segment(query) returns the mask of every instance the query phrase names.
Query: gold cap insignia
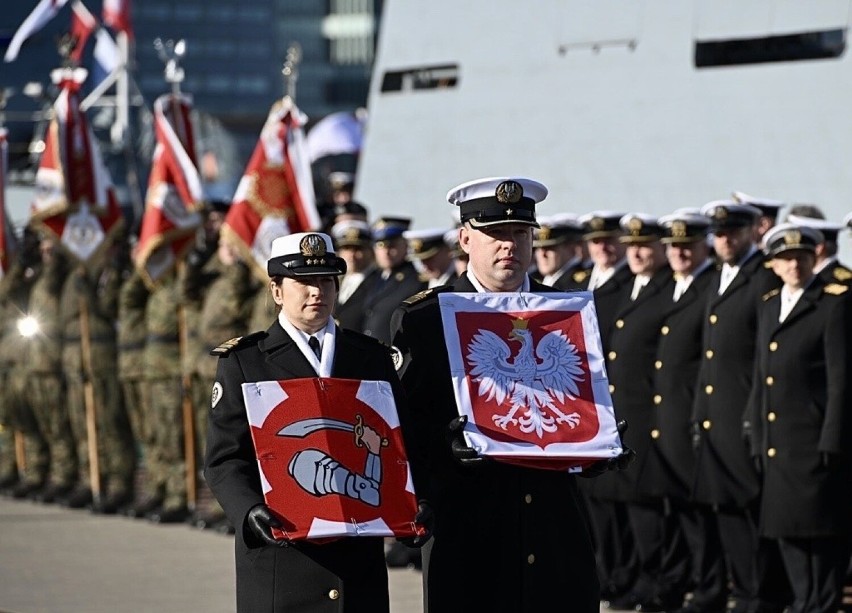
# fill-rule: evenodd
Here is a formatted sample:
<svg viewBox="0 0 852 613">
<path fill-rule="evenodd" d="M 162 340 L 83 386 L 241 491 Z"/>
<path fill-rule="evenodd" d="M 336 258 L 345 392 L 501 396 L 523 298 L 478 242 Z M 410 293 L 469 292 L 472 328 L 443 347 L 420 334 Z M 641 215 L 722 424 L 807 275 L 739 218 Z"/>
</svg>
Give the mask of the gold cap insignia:
<svg viewBox="0 0 852 613">
<path fill-rule="evenodd" d="M 358 240 L 359 236 L 359 232 L 357 228 L 348 228 L 344 234 L 344 239 L 352 241 Z"/>
<path fill-rule="evenodd" d="M 801 232 L 797 230 L 790 230 L 784 233 L 784 244 L 790 246 L 797 245 L 801 245 Z"/>
<path fill-rule="evenodd" d="M 726 208 L 720 206 L 716 207 L 713 213 L 713 217 L 719 220 L 723 220 L 727 218 L 728 212 Z"/>
<path fill-rule="evenodd" d="M 299 244 L 301 255 L 306 256 L 324 256 L 327 252 L 325 242 L 321 236 L 317 234 L 309 234 L 302 238 Z"/>
<path fill-rule="evenodd" d="M 671 233 L 673 237 L 683 238 L 687 236 L 687 226 L 685 222 L 681 221 L 674 221 L 671 226 Z"/>
<path fill-rule="evenodd" d="M 498 201 L 502 204 L 513 204 L 519 202 L 523 196 L 523 187 L 518 182 L 512 181 L 504 181 L 497 186 L 495 194 Z"/>
<path fill-rule="evenodd" d="M 630 218 L 627 225 L 631 235 L 636 236 L 640 235 L 643 227 L 643 223 L 642 220 L 636 217 Z"/>
<path fill-rule="evenodd" d="M 410 246 L 413 252 L 418 253 L 423 250 L 423 241 L 420 239 L 412 239 L 410 242 Z"/>
<path fill-rule="evenodd" d="M 605 224 L 605 220 L 600 217 L 593 217 L 589 222 L 591 229 L 596 231 L 604 229 Z"/>
<path fill-rule="evenodd" d="M 538 240 L 549 240 L 551 235 L 551 228 L 547 226 L 541 226 L 538 235 Z"/>
</svg>

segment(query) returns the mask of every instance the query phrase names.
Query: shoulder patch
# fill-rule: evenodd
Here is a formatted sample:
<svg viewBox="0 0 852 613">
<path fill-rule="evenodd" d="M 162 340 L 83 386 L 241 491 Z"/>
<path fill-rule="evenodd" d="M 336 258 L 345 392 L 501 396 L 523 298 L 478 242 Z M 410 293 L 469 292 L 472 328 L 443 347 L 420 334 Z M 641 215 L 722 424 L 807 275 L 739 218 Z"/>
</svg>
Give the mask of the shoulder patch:
<svg viewBox="0 0 852 613">
<path fill-rule="evenodd" d="M 780 289 L 779 287 L 768 292 L 762 296 L 762 301 L 766 301 L 779 294 L 781 290 Z"/>
<path fill-rule="evenodd" d="M 449 286 L 438 286 L 438 287 L 427 289 L 417 293 L 404 300 L 403 304 L 411 306 L 418 303 L 435 294 L 445 291 L 448 291 L 452 288 Z"/>
<path fill-rule="evenodd" d="M 841 266 L 834 269 L 833 274 L 834 278 L 842 282 L 848 282 L 852 277 L 852 271 L 846 268 Z"/>
<path fill-rule="evenodd" d="M 581 270 L 573 273 L 572 278 L 575 282 L 580 283 L 586 280 L 590 275 L 589 271 L 585 270 Z"/>
<path fill-rule="evenodd" d="M 832 295 L 841 295 L 848 291 L 848 286 L 835 283 L 832 283 L 825 286 L 823 290 L 826 293 Z"/>
<path fill-rule="evenodd" d="M 226 355 L 235 348 L 251 339 L 254 339 L 266 334 L 266 332 L 256 332 L 248 335 L 229 339 L 210 351 L 210 355 L 215 356 L 222 356 Z"/>
</svg>

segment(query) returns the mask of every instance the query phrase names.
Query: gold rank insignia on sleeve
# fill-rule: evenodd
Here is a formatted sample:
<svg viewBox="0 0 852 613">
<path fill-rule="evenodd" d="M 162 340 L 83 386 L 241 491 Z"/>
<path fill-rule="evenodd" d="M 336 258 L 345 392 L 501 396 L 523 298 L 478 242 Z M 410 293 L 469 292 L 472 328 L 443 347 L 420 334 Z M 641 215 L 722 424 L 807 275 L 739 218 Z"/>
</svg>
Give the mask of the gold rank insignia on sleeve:
<svg viewBox="0 0 852 613">
<path fill-rule="evenodd" d="M 849 281 L 852 277 L 852 271 L 844 267 L 838 267 L 833 271 L 833 275 L 835 279 L 844 283 Z"/>
<path fill-rule="evenodd" d="M 828 294 L 835 295 L 835 296 L 844 294 L 849 289 L 848 286 L 835 283 L 832 283 L 825 286 L 823 291 Z"/>
<path fill-rule="evenodd" d="M 235 337 L 224 342 L 212 350 L 210 351 L 210 355 L 217 356 L 225 355 L 238 345 L 240 341 L 243 337 Z"/>
<path fill-rule="evenodd" d="M 781 290 L 780 289 L 779 287 L 768 292 L 761 297 L 764 302 L 779 294 Z"/>
<path fill-rule="evenodd" d="M 590 274 L 587 270 L 581 270 L 573 273 L 572 278 L 575 282 L 580 283 L 584 281 Z"/>
</svg>

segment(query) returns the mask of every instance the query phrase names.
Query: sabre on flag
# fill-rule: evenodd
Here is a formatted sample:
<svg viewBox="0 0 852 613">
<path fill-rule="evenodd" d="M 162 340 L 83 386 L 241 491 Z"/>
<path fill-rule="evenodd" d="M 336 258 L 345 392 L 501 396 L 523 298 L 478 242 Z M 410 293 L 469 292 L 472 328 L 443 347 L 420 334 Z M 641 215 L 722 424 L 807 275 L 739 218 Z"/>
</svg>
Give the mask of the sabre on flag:
<svg viewBox="0 0 852 613">
<path fill-rule="evenodd" d="M 622 453 L 621 440 L 617 430 L 592 295 L 588 292 L 538 294 L 522 293 L 441 293 L 439 301 L 454 388 L 459 414 L 468 417 L 463 433 L 467 444 L 479 453 L 501 461 L 540 468 L 578 472 L 598 461 L 616 458 Z"/>
<path fill-rule="evenodd" d="M 190 117 L 191 99 L 187 95 L 174 93 L 161 96 L 154 103 L 156 143 L 138 242 L 133 256 L 135 265 L 147 284 L 151 287 L 181 260 L 191 245 L 196 231 L 201 226 L 202 192 L 200 175 L 197 169 L 192 125 Z"/>
<path fill-rule="evenodd" d="M 305 144 L 303 126 L 307 119 L 288 96 L 274 103 L 263 127 L 257 144 L 235 193 L 222 227 L 222 236 L 238 248 L 261 280 L 267 280 L 266 265 L 274 238 L 292 233 L 316 230 L 321 227 L 321 220 L 317 210 L 310 165 Z"/>
<path fill-rule="evenodd" d="M 418 507 L 392 390 L 388 382 L 329 378 L 304 378 L 242 384 L 242 390 L 266 502 L 283 524 L 283 529 L 272 529 L 277 538 L 321 540 L 362 536 L 410 537 L 424 534 L 424 527 L 413 522 Z"/>
</svg>

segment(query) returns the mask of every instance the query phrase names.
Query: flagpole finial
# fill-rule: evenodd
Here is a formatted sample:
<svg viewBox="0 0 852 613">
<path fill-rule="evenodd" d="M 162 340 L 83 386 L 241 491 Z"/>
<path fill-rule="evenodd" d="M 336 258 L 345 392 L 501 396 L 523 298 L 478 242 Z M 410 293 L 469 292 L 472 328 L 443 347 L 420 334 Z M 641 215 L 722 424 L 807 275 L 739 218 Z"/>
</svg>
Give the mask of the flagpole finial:
<svg viewBox="0 0 852 613">
<path fill-rule="evenodd" d="M 165 64 L 165 68 L 164 73 L 166 82 L 171 84 L 174 93 L 180 93 L 180 83 L 185 79 L 185 73 L 183 69 L 179 64 L 186 53 L 186 44 L 184 38 L 176 41 L 170 39 L 165 41 L 158 37 L 154 42 L 154 46 L 157 51 L 159 57 Z"/>
<path fill-rule="evenodd" d="M 293 42 L 288 49 L 282 72 L 285 79 L 285 95 L 289 97 L 294 101 L 296 97 L 296 83 L 298 79 L 298 65 L 301 61 L 302 57 L 302 50 L 299 42 Z"/>
</svg>

